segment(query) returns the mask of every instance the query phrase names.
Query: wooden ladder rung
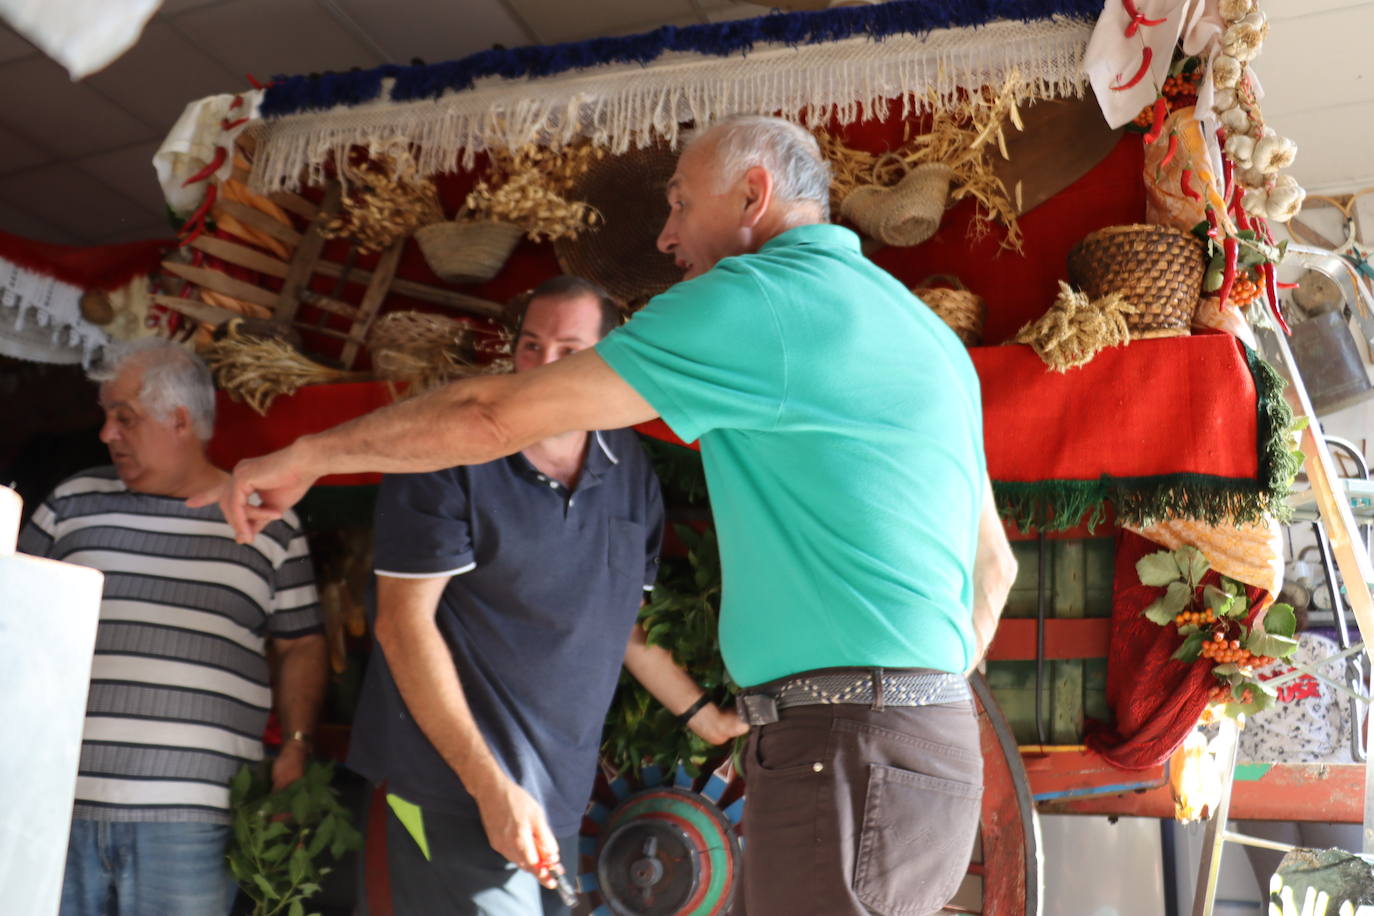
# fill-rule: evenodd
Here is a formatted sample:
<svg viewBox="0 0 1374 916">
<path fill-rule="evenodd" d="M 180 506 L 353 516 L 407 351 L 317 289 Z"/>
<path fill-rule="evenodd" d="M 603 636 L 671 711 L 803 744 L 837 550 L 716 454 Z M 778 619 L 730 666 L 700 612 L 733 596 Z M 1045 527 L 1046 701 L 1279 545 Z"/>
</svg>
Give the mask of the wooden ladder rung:
<svg viewBox="0 0 1374 916">
<path fill-rule="evenodd" d="M 353 305 L 326 295 L 320 294 L 308 289 L 302 289 L 299 295 L 301 302 L 326 312 L 354 320 L 358 318 L 359 310 Z"/>
</svg>

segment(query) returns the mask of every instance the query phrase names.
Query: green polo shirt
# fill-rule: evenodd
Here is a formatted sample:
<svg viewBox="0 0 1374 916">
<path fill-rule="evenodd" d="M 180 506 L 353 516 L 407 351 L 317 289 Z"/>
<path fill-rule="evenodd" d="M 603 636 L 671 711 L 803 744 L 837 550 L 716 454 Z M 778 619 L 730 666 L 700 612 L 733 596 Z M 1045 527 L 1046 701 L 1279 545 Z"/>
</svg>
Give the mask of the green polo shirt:
<svg viewBox="0 0 1374 916">
<path fill-rule="evenodd" d="M 758 253 L 724 259 L 710 271 L 663 293 L 595 347 L 602 358 L 647 401 L 685 442 L 699 439 L 721 550 L 723 594 L 720 628 L 721 652 L 735 681 L 745 687 L 814 668 L 837 666 L 925 667 L 959 672 L 972 662 L 971 579 L 985 474 L 978 379 L 965 350 L 952 332 L 899 282 L 863 256 L 855 233 L 823 223 L 795 228 L 767 242 Z"/>
</svg>

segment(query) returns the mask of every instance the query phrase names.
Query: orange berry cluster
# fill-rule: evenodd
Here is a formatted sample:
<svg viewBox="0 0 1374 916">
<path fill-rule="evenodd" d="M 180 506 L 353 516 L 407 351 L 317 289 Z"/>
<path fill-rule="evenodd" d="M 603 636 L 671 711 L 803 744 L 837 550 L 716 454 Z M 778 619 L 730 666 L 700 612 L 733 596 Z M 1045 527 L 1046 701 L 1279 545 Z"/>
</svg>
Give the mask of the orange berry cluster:
<svg viewBox="0 0 1374 916">
<path fill-rule="evenodd" d="M 1201 647 L 1201 656 L 1213 660 L 1219 664 L 1234 663 L 1242 667 L 1263 667 L 1272 663 L 1273 659 L 1267 656 L 1256 656 L 1242 646 L 1238 639 L 1227 639 L 1223 632 L 1215 631 L 1212 636 L 1204 641 Z"/>
<path fill-rule="evenodd" d="M 1235 280 L 1228 297 L 1228 304 L 1235 305 L 1246 305 L 1258 298 L 1261 291 L 1259 284 L 1250 275 L 1240 275 Z"/>
<path fill-rule="evenodd" d="M 1192 624 L 1202 626 L 1216 622 L 1217 619 L 1212 610 L 1208 609 L 1204 611 L 1189 611 L 1181 612 L 1175 616 L 1174 621 L 1176 625 L 1181 626 Z"/>
<path fill-rule="evenodd" d="M 1219 703 L 1228 703 L 1234 700 L 1230 684 L 1219 684 L 1211 687 L 1208 692 L 1209 700 Z M 1240 702 L 1247 704 L 1253 702 L 1253 691 L 1247 686 L 1242 692 Z"/>
<path fill-rule="evenodd" d="M 1161 91 L 1168 100 L 1184 96 L 1196 96 L 1201 76 L 1200 70 L 1196 70 L 1191 73 L 1167 76 Z"/>
</svg>

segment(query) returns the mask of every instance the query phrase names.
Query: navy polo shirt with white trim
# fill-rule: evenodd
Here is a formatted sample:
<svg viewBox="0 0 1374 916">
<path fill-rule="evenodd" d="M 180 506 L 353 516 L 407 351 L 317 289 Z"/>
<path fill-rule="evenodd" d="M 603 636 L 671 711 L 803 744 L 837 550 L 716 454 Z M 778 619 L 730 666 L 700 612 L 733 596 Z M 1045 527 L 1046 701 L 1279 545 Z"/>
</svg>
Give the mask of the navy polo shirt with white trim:
<svg viewBox="0 0 1374 916">
<path fill-rule="evenodd" d="M 582 473 L 572 491 L 540 472 L 521 453 L 484 464 L 422 474 L 386 475 L 380 488 L 375 517 L 374 570 L 380 575 L 423 578 L 449 576 L 435 619 L 450 650 L 472 714 L 489 747 L 511 777 L 544 805 L 552 830 L 562 837 L 576 832 L 590 794 L 605 715 L 616 687 L 628 637 L 642 599 L 656 578 L 664 515 L 658 481 L 634 432 L 623 430 L 591 434 Z M 371 656 L 353 728 L 349 766 L 410 802 L 451 813 L 476 812 L 474 800 L 408 714 L 381 649 Z"/>
</svg>

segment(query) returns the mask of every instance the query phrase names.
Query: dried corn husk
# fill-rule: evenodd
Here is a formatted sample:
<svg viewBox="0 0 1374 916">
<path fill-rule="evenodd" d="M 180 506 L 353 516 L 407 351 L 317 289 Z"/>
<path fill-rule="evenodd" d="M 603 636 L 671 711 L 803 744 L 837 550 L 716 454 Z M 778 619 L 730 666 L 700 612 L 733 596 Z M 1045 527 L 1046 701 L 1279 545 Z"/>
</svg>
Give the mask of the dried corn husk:
<svg viewBox="0 0 1374 916">
<path fill-rule="evenodd" d="M 986 232 L 988 222 L 997 221 L 1007 229 L 1002 247 L 1022 251 L 1023 238 L 1016 216 L 1017 210 L 1007 189 L 989 166 L 993 146 L 1007 158 L 1004 130 L 1007 123 L 1021 129 L 1018 101 L 1026 92 L 1019 74 L 1013 71 L 1000 89 L 985 88 L 982 92 L 970 93 L 952 107 L 942 105 L 932 90 L 927 106 L 933 113 L 929 130 L 907 139 L 899 149 L 880 155 L 846 147 L 837 137 L 822 131 L 816 136 L 832 169 L 831 194 L 833 212 L 841 212 L 844 198 L 861 187 L 892 187 L 918 166 L 937 163 L 948 166 L 952 171 L 950 205 L 970 196 L 976 201 L 976 216 L 969 228 L 976 237 Z"/>
<path fill-rule="evenodd" d="M 1216 571 L 1245 584 L 1264 589 L 1272 596 L 1278 594 L 1283 585 L 1282 526 L 1272 518 L 1263 523 L 1246 525 L 1210 525 L 1190 520 L 1172 520 L 1141 528 L 1125 526 L 1156 543 L 1173 550 L 1186 545 L 1198 548 Z"/>
<path fill-rule="evenodd" d="M 339 176 L 345 190 L 340 215 L 327 223 L 321 230 L 326 238 L 349 238 L 364 253 L 380 251 L 399 239 L 407 237 L 418 228 L 444 219 L 433 180 L 420 175 L 408 142 L 399 139 L 383 146 L 383 151 L 360 163 L 346 162 L 339 167 Z"/>
<path fill-rule="evenodd" d="M 265 415 L 273 400 L 279 395 L 291 394 L 304 385 L 364 379 L 366 374 L 333 369 L 313 362 L 280 339 L 249 336 L 241 332 L 242 319 L 233 319 L 228 322 L 223 338 L 198 350 L 215 376 L 218 386 L 229 393 L 235 400 L 246 402 L 258 414 Z"/>
<path fill-rule="evenodd" d="M 492 152 L 491 171 L 487 178 L 477 183 L 467 198 L 465 218 L 503 222 L 520 226 L 531 241 L 573 238 L 602 222 L 601 213 L 585 202 L 569 201 L 564 197 L 577 177 L 588 170 L 592 161 L 605 155 L 605 148 L 579 144 L 556 150 L 530 145 L 508 152 Z"/>
</svg>

